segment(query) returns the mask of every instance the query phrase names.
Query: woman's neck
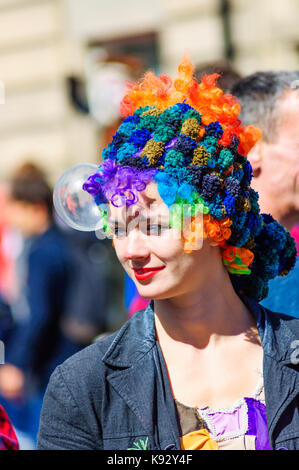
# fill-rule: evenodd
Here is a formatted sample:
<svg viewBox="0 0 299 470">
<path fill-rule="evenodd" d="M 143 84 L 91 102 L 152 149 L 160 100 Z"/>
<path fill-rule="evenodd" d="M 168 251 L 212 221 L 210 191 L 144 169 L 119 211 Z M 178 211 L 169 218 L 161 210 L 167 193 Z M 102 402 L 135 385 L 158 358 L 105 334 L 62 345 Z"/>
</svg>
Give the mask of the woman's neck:
<svg viewBox="0 0 299 470">
<path fill-rule="evenodd" d="M 170 299 L 156 300 L 154 302 L 155 321 L 157 334 L 160 341 L 171 341 L 187 343 L 199 349 L 205 348 L 208 345 L 216 345 L 219 340 L 226 336 L 233 336 L 241 334 L 255 327 L 255 322 L 253 317 L 247 308 L 235 292 L 233 288 L 229 277 L 226 270 L 213 279 L 213 283 L 207 282 L 194 292 L 190 292 Z"/>
</svg>

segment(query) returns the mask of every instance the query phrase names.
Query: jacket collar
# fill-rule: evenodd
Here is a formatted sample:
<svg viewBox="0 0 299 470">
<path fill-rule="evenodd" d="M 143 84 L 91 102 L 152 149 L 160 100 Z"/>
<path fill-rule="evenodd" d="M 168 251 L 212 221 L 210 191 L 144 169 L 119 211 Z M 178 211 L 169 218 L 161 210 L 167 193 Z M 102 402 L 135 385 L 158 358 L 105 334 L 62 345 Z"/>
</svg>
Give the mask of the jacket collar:
<svg viewBox="0 0 299 470">
<path fill-rule="evenodd" d="M 174 404 L 169 382 L 166 377 L 166 369 L 163 364 L 163 358 L 159 355 L 159 351 L 156 346 L 156 336 L 154 324 L 154 318 L 153 303 L 144 310 L 135 313 L 131 319 L 122 326 L 102 359 L 107 365 L 114 367 L 107 376 L 107 380 L 122 398 L 138 419 L 147 434 L 154 440 L 151 444 L 154 449 L 166 449 L 173 448 L 180 449 L 180 444 Z"/>
<path fill-rule="evenodd" d="M 142 359 L 142 358 L 155 344 L 156 340 L 156 336 L 154 324 L 154 320 L 153 301 L 152 301 L 145 310 L 141 310 L 135 313 L 120 329 L 102 359 L 106 364 L 114 367 L 127 368 L 133 366 Z"/>
<path fill-rule="evenodd" d="M 293 358 L 294 354 L 294 350 L 298 336 L 298 319 L 287 315 L 273 312 L 269 310 L 250 298 L 242 296 L 241 299 L 253 314 L 255 318 L 264 353 L 266 355 L 282 365 L 292 365 L 294 362 Z"/>
</svg>

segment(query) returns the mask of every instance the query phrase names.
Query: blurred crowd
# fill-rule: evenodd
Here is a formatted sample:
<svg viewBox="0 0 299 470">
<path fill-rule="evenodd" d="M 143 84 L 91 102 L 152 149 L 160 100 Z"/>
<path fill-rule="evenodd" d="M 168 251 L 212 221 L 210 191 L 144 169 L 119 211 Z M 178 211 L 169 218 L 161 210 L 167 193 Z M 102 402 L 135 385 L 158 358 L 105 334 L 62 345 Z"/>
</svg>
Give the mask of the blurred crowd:
<svg viewBox="0 0 299 470">
<path fill-rule="evenodd" d="M 0 368 L 0 402 L 13 423 L 19 440 L 25 448 L 34 448 L 43 396 L 50 376 L 56 366 L 106 332 L 111 326 L 109 319 L 109 301 L 113 288 L 109 276 L 109 253 L 110 245 L 108 240 L 98 240 L 93 233 L 82 233 L 65 227 L 55 216 L 53 209 L 53 191 L 40 168 L 28 161 L 17 169 L 8 185 L 1 187 L 0 253 L 0 338 L 4 345 L 4 363 Z"/>
<path fill-rule="evenodd" d="M 0 190 L 0 339 L 5 345 L 5 363 L 0 368 L 0 402 L 11 420 L 21 448 L 35 448 L 40 413 L 43 397 L 49 378 L 55 367 L 73 354 L 109 332 L 111 325 L 109 301 L 117 289 L 124 300 L 127 318 L 146 305 L 150 300 L 139 297 L 134 284 L 127 276 L 124 280 L 124 294 L 120 285 L 113 283 L 113 266 L 109 265 L 112 254 L 110 240 L 98 240 L 93 233 L 81 233 L 67 228 L 56 218 L 53 209 L 52 189 L 41 169 L 28 161 L 16 170 L 8 185 L 3 185 Z M 291 86 L 299 77 L 299 73 L 259 73 L 243 78 L 226 63 L 218 63 L 203 66 L 195 71 L 198 79 L 205 73 L 221 72 L 219 84 L 226 92 L 230 91 L 240 99 L 242 106 L 242 119 L 245 124 L 253 124 L 263 129 L 263 137 L 251 156 L 254 178 L 254 185 L 260 195 L 260 205 L 263 212 L 269 212 L 290 230 L 299 244 L 299 153 L 298 130 L 299 92 Z M 299 274 L 297 266 L 289 277 L 274 280 L 264 305 L 275 311 L 288 313 L 284 307 L 288 295 L 288 308 L 292 307 L 292 314 L 299 317 Z"/>
</svg>

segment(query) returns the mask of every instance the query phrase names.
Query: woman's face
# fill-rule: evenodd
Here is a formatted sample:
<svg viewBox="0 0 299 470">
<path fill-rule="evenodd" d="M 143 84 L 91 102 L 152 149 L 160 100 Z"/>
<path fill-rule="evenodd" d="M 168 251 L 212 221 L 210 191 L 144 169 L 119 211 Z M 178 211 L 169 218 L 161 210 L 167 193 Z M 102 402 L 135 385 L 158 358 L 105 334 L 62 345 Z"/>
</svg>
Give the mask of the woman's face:
<svg viewBox="0 0 299 470">
<path fill-rule="evenodd" d="M 194 250 L 190 253 L 184 252 L 184 241 L 181 230 L 169 227 L 170 212 L 167 206 L 160 197 L 155 183 L 149 183 L 143 193 L 139 194 L 139 199 L 138 203 L 128 208 L 123 207 L 117 208 L 111 205 L 109 221 L 114 228 L 113 240 L 117 256 L 127 273 L 134 281 L 139 293 L 142 297 L 154 299 L 164 299 L 188 293 L 197 289 L 203 281 L 211 267 L 212 260 L 215 256 L 220 258 L 219 251 L 212 247 L 206 240 L 202 243 L 202 238 L 198 244 L 199 249 Z"/>
</svg>

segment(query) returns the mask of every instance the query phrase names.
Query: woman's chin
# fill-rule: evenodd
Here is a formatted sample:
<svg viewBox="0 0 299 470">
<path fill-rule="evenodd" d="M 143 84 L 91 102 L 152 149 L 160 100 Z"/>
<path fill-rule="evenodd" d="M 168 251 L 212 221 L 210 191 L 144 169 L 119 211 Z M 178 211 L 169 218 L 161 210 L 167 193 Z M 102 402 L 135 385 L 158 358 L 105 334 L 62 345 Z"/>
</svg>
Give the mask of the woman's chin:
<svg viewBox="0 0 299 470">
<path fill-rule="evenodd" d="M 136 287 L 140 296 L 147 299 L 156 300 L 160 300 L 169 298 L 173 296 L 175 296 L 174 295 L 169 288 L 165 289 L 161 288 L 161 286 L 147 285 L 142 285 L 138 283 L 136 283 Z"/>
</svg>

